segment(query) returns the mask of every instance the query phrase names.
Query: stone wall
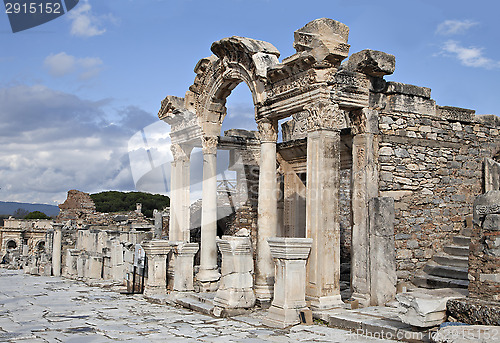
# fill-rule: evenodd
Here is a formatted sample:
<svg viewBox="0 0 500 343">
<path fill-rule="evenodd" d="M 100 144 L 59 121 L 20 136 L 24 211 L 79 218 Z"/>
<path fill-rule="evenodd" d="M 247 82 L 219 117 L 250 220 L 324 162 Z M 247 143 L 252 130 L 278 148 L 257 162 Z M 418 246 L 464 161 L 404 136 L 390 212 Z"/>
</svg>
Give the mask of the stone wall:
<svg viewBox="0 0 500 343">
<path fill-rule="evenodd" d="M 498 142 L 499 132 L 496 120 L 485 121 L 479 116 L 474 116 L 472 111 L 445 107 L 437 107 L 437 113 L 421 114 L 406 112 L 379 113 L 380 140 L 379 149 L 380 195 L 394 197 L 396 216 L 395 231 L 398 271 L 398 278 L 407 279 L 416 268 L 421 268 L 444 243 L 465 228 L 466 217 L 471 213 L 474 198 L 482 192 L 482 165 L 484 158 L 494 156 L 500 147 Z"/>
<path fill-rule="evenodd" d="M 352 223 L 351 204 L 351 169 L 345 169 L 341 170 L 340 183 L 340 201 L 339 206 L 340 212 L 341 234 L 340 238 L 341 242 L 341 258 L 344 259 L 350 260 L 351 244 Z"/>
</svg>

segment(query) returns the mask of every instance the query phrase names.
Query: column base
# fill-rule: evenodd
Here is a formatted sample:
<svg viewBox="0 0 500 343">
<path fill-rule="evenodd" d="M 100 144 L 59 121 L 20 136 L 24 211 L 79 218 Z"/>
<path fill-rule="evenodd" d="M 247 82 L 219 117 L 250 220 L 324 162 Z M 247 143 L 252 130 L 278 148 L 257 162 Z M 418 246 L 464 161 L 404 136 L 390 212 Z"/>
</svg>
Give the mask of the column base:
<svg viewBox="0 0 500 343">
<path fill-rule="evenodd" d="M 323 310 L 341 307 L 345 304 L 344 303 L 341 299 L 341 295 L 339 293 L 338 295 L 319 297 L 314 297 L 306 296 L 306 301 L 309 301 L 311 309 L 318 310 Z"/>
<path fill-rule="evenodd" d="M 300 323 L 299 313 L 300 309 L 296 308 L 281 308 L 274 305 L 269 308 L 268 312 L 267 317 L 262 319 L 262 323 L 267 326 L 277 328 L 283 329 L 290 326 L 295 325 Z"/>
<path fill-rule="evenodd" d="M 360 293 L 352 293 L 351 298 L 358 301 L 359 305 L 359 307 L 369 307 L 370 305 L 370 299 L 369 295 Z"/>
<path fill-rule="evenodd" d="M 198 292 L 212 292 L 217 291 L 221 274 L 218 271 L 216 267 L 212 269 L 204 269 L 200 268 L 200 269 L 196 276 L 195 289 Z"/>
<path fill-rule="evenodd" d="M 218 290 L 215 298 L 214 299 L 214 305 L 218 306 L 225 309 L 251 308 L 255 305 L 255 295 L 252 289 L 232 289 Z"/>
<path fill-rule="evenodd" d="M 263 308 L 262 304 L 266 304 L 268 303 L 270 304 L 274 296 L 274 285 L 260 285 L 256 284 L 254 288 L 257 301 Z"/>
</svg>

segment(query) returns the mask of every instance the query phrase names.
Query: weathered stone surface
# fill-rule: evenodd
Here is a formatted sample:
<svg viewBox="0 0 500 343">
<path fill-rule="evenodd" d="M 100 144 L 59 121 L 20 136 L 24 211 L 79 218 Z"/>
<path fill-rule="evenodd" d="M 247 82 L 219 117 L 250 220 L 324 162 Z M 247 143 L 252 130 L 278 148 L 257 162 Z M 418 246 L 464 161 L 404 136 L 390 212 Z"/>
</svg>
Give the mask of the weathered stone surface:
<svg viewBox="0 0 500 343">
<path fill-rule="evenodd" d="M 422 97 L 423 98 L 430 99 L 431 95 L 431 89 L 429 88 L 416 86 L 414 85 L 397 82 L 387 82 L 386 87 L 385 94 L 402 94 L 406 95 Z"/>
<path fill-rule="evenodd" d="M 395 57 L 391 55 L 384 52 L 366 49 L 356 53 L 352 54 L 349 58 L 347 65 L 347 69 L 352 71 L 359 72 L 372 76 L 381 77 L 385 75 L 389 75 L 393 73 L 395 69 Z"/>
<path fill-rule="evenodd" d="M 500 190 L 500 163 L 490 158 L 485 158 L 484 163 L 484 172 L 485 192 L 493 190 Z"/>
<path fill-rule="evenodd" d="M 307 238 L 269 238 L 268 241 L 272 255 L 275 261 L 276 267 L 276 281 L 274 289 L 274 298 L 268 313 L 268 317 L 263 321 L 265 325 L 282 328 L 299 323 L 298 309 L 306 307 L 305 295 L 306 279 L 306 263 L 311 247 L 313 239 Z"/>
<path fill-rule="evenodd" d="M 493 325 L 500 326 L 500 303 L 497 301 L 489 301 L 478 299 L 463 298 L 457 299 L 448 300 L 446 305 L 449 315 L 456 319 L 457 321 L 473 325 Z"/>
<path fill-rule="evenodd" d="M 433 341 L 437 343 L 465 343 L 469 342 L 480 343 L 489 343 L 497 340 L 500 334 L 500 327 L 496 326 L 475 325 L 471 326 L 467 325 L 454 325 L 441 328 L 436 332 L 432 334 Z"/>
<path fill-rule="evenodd" d="M 214 305 L 224 308 L 236 309 L 237 308 L 250 308 L 254 306 L 256 298 L 253 289 L 253 263 L 251 241 L 249 237 L 224 236 L 216 241 L 222 254 L 221 281 L 214 300 Z"/>
<path fill-rule="evenodd" d="M 437 115 L 443 118 L 448 120 L 452 120 L 462 122 L 473 122 L 475 118 L 475 110 L 466 109 L 462 108 L 447 106 L 437 106 Z"/>
<path fill-rule="evenodd" d="M 346 25 L 337 21 L 327 18 L 320 18 L 310 22 L 300 29 L 294 32 L 294 48 L 299 52 L 309 52 L 315 57 L 316 61 L 321 61 L 325 59 L 335 64 L 339 64 L 342 60 L 348 56 L 350 44 L 347 44 L 349 29 Z"/>
<path fill-rule="evenodd" d="M 394 234 L 394 199 L 386 197 L 376 197 L 369 200 L 369 245 L 370 273 L 371 277 L 370 284 L 370 305 L 379 306 L 384 305 L 396 297 L 396 285 L 397 281 L 395 245 Z"/>
<path fill-rule="evenodd" d="M 423 289 L 418 289 L 412 292 L 401 293 L 396 296 L 398 303 L 398 307 L 401 311 L 400 318 L 404 323 L 419 327 L 430 327 L 438 325 L 444 322 L 447 318 L 446 309 L 446 302 L 451 299 L 463 297 L 467 295 L 467 290 L 446 288 L 433 290 Z"/>
<path fill-rule="evenodd" d="M 485 125 L 485 126 L 497 128 L 500 127 L 500 117 L 496 115 L 490 115 L 492 114 L 488 115 L 476 115 L 475 117 L 476 121 Z"/>
</svg>

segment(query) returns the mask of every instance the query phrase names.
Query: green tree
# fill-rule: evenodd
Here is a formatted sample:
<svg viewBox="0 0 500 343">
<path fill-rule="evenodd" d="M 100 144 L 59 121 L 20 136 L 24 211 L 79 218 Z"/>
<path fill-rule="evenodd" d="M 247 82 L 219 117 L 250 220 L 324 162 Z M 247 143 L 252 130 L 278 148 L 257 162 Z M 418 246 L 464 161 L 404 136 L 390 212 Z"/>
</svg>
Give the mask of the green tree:
<svg viewBox="0 0 500 343">
<path fill-rule="evenodd" d="M 170 200 L 168 196 L 157 194 L 153 194 L 141 192 L 129 192 L 108 191 L 97 193 L 90 195 L 95 204 L 97 212 L 117 212 L 134 211 L 136 208 L 136 203 L 142 203 L 142 213 L 148 217 L 152 217 L 154 208 L 160 210 L 170 205 Z"/>
<path fill-rule="evenodd" d="M 52 218 L 48 216 L 44 213 L 39 211 L 34 211 L 32 212 L 31 212 L 24 217 L 24 219 L 50 219 Z"/>
</svg>

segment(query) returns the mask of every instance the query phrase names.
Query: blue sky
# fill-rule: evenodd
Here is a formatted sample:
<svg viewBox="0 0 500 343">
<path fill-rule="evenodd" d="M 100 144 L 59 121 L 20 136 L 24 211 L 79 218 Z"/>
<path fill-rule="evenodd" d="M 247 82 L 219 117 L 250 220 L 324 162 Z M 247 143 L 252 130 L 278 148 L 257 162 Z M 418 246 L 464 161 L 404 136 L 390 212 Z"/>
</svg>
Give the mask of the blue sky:
<svg viewBox="0 0 500 343">
<path fill-rule="evenodd" d="M 293 31 L 319 17 L 328 17 L 342 22 L 350 27 L 349 41 L 352 53 L 368 48 L 396 55 L 396 72 L 385 79 L 429 87 L 438 104 L 475 109 L 478 114 L 500 114 L 498 83 L 500 73 L 499 22 L 497 18 L 500 6 L 496 1 L 427 0 L 417 1 L 335 1 L 284 1 L 262 0 L 247 1 L 143 0 L 80 0 L 79 4 L 65 15 L 36 28 L 12 34 L 6 13 L 0 14 L 0 200 L 58 204 L 64 200 L 67 190 L 76 188 L 90 193 L 108 189 L 161 191 L 165 188 L 153 182 L 137 185 L 132 174 L 130 144 L 138 132 L 154 132 L 158 137 L 166 128 L 156 119 L 160 103 L 166 95 L 182 96 L 194 80 L 193 69 L 199 59 L 210 55 L 210 45 L 221 38 L 237 35 L 268 41 L 282 53 L 280 59 L 293 54 Z M 250 92 L 241 84 L 228 99 L 228 115 L 224 128 L 254 128 Z M 150 139 L 150 144 L 162 144 L 162 137 Z M 167 155 L 159 153 L 158 162 Z"/>
</svg>

